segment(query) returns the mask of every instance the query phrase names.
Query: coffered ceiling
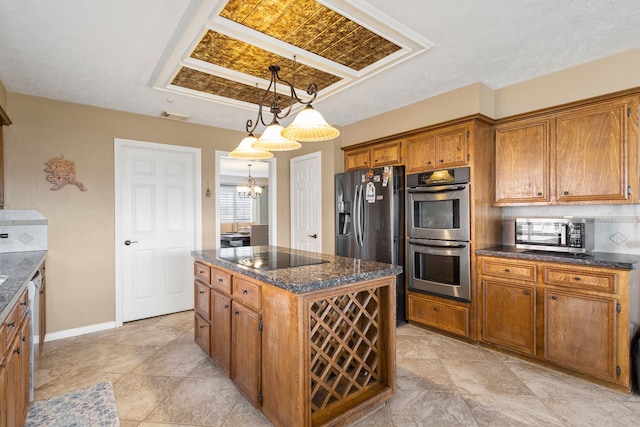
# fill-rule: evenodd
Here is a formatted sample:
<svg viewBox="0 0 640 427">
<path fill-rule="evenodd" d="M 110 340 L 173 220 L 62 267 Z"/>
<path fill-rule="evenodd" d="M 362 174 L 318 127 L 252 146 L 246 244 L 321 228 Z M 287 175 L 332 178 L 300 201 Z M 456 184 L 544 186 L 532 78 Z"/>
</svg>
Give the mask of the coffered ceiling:
<svg viewBox="0 0 640 427">
<path fill-rule="evenodd" d="M 320 91 L 314 105 L 333 125 L 343 126 L 477 82 L 496 89 L 635 48 L 640 48 L 640 17 L 636 0 L 559 1 L 555 0 L 444 0 L 168 0 L 54 0 L 0 0 L 0 79 L 8 91 L 159 117 L 163 111 L 188 117 L 189 122 L 243 131 L 246 120 L 255 118 L 259 96 L 269 83 L 268 65 L 280 65 L 282 78 L 293 82 L 302 98 L 309 83 L 316 83 Z"/>
</svg>

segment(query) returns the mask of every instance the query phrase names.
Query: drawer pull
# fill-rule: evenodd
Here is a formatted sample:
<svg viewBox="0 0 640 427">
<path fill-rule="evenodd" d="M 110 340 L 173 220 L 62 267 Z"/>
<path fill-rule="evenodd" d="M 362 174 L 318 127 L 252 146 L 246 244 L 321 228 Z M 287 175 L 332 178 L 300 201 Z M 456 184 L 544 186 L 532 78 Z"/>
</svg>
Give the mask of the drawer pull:
<svg viewBox="0 0 640 427">
<path fill-rule="evenodd" d="M 16 348 L 14 351 L 14 353 L 19 355 L 21 353 L 20 348 Z"/>
<path fill-rule="evenodd" d="M 557 298 L 555 295 L 550 298 L 553 300 L 557 300 Z"/>
<path fill-rule="evenodd" d="M 218 278 L 218 282 L 221 283 L 225 280 L 222 278 Z"/>
<path fill-rule="evenodd" d="M 205 292 L 201 290 L 199 292 L 200 294 L 204 294 Z"/>
<path fill-rule="evenodd" d="M 242 292 L 243 295 L 245 295 L 249 292 L 245 289 L 243 289 Z"/>
<path fill-rule="evenodd" d="M 229 305 L 228 304 L 224 304 L 224 309 L 230 308 L 229 307 Z"/>
<path fill-rule="evenodd" d="M 524 293 L 524 295 L 528 296 L 529 295 L 529 291 L 527 290 L 525 290 Z"/>
<path fill-rule="evenodd" d="M 239 314 L 239 311 L 235 311 L 234 314 L 236 316 L 240 315 Z"/>
<path fill-rule="evenodd" d="M 579 277 L 574 277 L 574 281 L 579 281 L 582 279 Z"/>
<path fill-rule="evenodd" d="M 504 272 L 509 273 L 510 273 L 510 269 L 506 268 L 505 267 Z"/>
<path fill-rule="evenodd" d="M 15 320 L 14 322 L 7 322 L 7 327 L 14 327 L 16 324 Z"/>
<path fill-rule="evenodd" d="M 199 328 L 202 328 L 200 329 L 205 328 L 208 326 L 206 325 L 200 325 Z"/>
<path fill-rule="evenodd" d="M 22 306 L 26 306 L 27 304 L 27 302 L 21 302 L 20 305 Z"/>
</svg>

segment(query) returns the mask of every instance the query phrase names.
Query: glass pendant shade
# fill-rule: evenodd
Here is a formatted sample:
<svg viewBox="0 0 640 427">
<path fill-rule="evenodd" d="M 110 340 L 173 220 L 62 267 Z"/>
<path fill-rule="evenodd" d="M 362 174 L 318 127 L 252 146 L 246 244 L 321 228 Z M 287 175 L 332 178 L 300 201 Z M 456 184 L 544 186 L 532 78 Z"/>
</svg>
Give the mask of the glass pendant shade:
<svg viewBox="0 0 640 427">
<path fill-rule="evenodd" d="M 257 139 L 252 134 L 247 135 L 233 151 L 229 153 L 229 157 L 248 160 L 254 160 L 267 159 L 273 157 L 273 154 L 267 151 L 263 151 L 253 148 L 252 145 Z"/>
<path fill-rule="evenodd" d="M 296 141 L 285 138 L 281 133 L 283 128 L 277 121 L 267 127 L 260 138 L 253 142 L 252 147 L 257 150 L 266 151 L 286 151 L 298 149 L 302 146 Z"/>
<path fill-rule="evenodd" d="M 310 142 L 323 141 L 333 139 L 340 135 L 340 131 L 327 123 L 320 113 L 309 104 L 306 108 L 301 111 L 290 125 L 282 130 L 282 136 L 289 139 L 302 142 Z"/>
</svg>

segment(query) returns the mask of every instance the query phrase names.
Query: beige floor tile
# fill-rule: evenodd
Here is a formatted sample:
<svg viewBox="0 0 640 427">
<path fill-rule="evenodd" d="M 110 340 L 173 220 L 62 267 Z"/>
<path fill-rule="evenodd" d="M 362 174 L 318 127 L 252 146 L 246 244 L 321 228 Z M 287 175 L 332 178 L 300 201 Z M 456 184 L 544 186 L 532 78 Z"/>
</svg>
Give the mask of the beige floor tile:
<svg viewBox="0 0 640 427">
<path fill-rule="evenodd" d="M 113 386 L 117 404 L 118 414 L 120 419 L 141 422 L 164 400 L 171 395 L 173 391 L 182 380 L 182 378 L 176 377 L 150 376 L 144 376 L 132 374 L 128 374 L 119 379 Z"/>
<path fill-rule="evenodd" d="M 396 373 L 396 380 L 399 394 L 407 390 L 444 391 L 457 391 L 456 386 L 448 372 L 439 359 L 416 359 L 404 358 L 398 362 Z"/>
<path fill-rule="evenodd" d="M 501 362 L 493 361 L 459 359 L 461 360 L 441 360 L 444 366 L 460 392 L 464 394 L 519 395 L 533 395 L 532 391 L 514 374 Z"/>
<path fill-rule="evenodd" d="M 621 403 L 608 401 L 582 400 L 572 398 L 570 399 L 545 399 L 544 402 L 550 408 L 568 425 L 586 427 L 590 426 L 597 427 L 605 426 L 618 427 L 637 427 L 640 423 L 640 419 L 638 415 Z"/>
<path fill-rule="evenodd" d="M 527 396 L 463 395 L 464 400 L 469 407 L 472 414 L 479 426 L 550 426 L 562 426 L 564 425 L 554 413 L 548 408 L 536 396 Z"/>
<path fill-rule="evenodd" d="M 409 390 L 398 394 L 389 401 L 392 424 L 398 426 L 478 426 L 464 400 L 458 392 L 437 392 Z"/>
<path fill-rule="evenodd" d="M 134 373 L 144 375 L 176 376 L 181 377 L 186 376 L 196 368 L 208 356 L 192 341 L 187 344 L 179 345 L 171 345 L 161 348 L 150 357 L 144 365 L 139 366 L 133 370 Z"/>
</svg>

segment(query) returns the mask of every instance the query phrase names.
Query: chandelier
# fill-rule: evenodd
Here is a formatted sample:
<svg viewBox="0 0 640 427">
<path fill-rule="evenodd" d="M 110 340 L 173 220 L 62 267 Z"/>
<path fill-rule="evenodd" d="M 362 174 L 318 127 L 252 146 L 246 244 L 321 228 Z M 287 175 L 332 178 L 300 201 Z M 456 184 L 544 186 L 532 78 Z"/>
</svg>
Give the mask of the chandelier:
<svg viewBox="0 0 640 427">
<path fill-rule="evenodd" d="M 251 164 L 248 164 L 249 172 L 248 177 L 244 179 L 242 185 L 236 187 L 239 197 L 246 198 L 250 198 L 257 199 L 262 191 L 261 187 L 257 185 L 255 179 L 252 178 L 250 172 Z"/>
<path fill-rule="evenodd" d="M 329 140 L 337 137 L 340 133 L 337 129 L 327 123 L 320 113 L 313 108 L 311 104 L 316 98 L 318 91 L 317 86 L 314 82 L 309 85 L 306 92 L 311 98 L 307 101 L 303 101 L 297 94 L 294 87 L 296 59 L 294 55 L 294 62 L 293 75 L 291 83 L 280 78 L 279 73 L 280 67 L 276 65 L 270 65 L 271 78 L 270 83 L 258 103 L 258 114 L 255 121 L 247 120 L 245 127 L 248 135 L 235 150 L 230 153 L 230 157 L 260 159 L 272 157 L 271 151 L 287 151 L 301 148 L 300 142 L 311 142 Z M 292 107 L 295 102 L 305 105 L 304 109 L 299 113 L 291 124 L 284 129 L 278 121 L 285 118 L 291 113 Z M 284 112 L 280 106 L 281 99 L 277 89 L 278 82 L 287 86 L 290 94 L 288 106 Z M 260 138 L 254 138 L 254 132 L 259 124 L 267 126 Z M 265 120 L 263 113 L 265 104 L 270 104 L 269 111 L 272 115 L 271 120 Z M 272 97 L 271 102 L 267 103 L 268 97 Z"/>
</svg>

